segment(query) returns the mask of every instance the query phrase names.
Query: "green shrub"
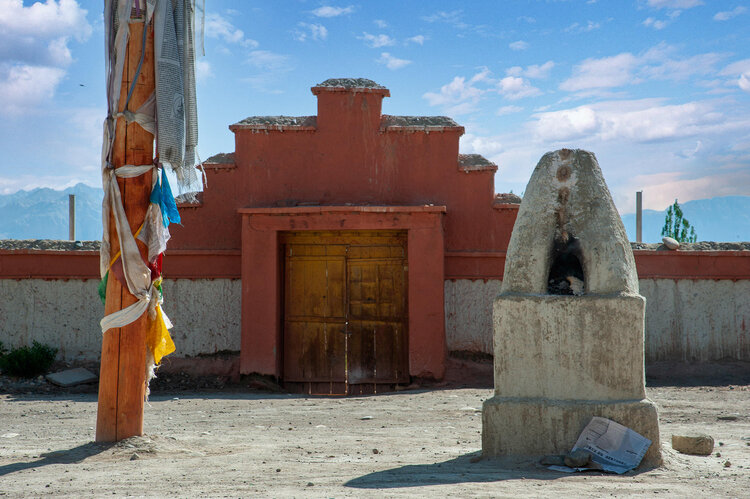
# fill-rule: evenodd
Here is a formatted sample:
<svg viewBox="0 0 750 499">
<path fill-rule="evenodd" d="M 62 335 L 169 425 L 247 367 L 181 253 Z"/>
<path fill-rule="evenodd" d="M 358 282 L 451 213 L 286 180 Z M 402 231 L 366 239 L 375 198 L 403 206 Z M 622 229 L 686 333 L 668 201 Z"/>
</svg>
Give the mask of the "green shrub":
<svg viewBox="0 0 750 499">
<path fill-rule="evenodd" d="M 9 353 L 5 354 L 2 345 L 0 345 L 0 368 L 4 373 L 9 375 L 29 378 L 44 374 L 50 367 L 57 353 L 57 349 L 34 341 L 31 347 L 22 347 L 12 349 Z"/>
</svg>

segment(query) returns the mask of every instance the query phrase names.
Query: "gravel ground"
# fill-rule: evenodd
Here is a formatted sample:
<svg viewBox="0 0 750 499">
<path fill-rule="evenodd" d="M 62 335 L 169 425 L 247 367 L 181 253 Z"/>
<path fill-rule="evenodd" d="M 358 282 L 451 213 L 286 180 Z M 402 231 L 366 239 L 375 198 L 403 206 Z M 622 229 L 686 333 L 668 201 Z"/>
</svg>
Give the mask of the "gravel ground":
<svg viewBox="0 0 750 499">
<path fill-rule="evenodd" d="M 11 395 L 0 388 L 0 497 L 330 497 L 441 497 L 590 496 L 747 497 L 750 486 L 750 385 L 696 386 L 662 386 L 647 389 L 649 395 L 659 406 L 665 466 L 650 470 L 639 470 L 620 476 L 592 473 L 566 475 L 548 470 L 531 459 L 477 459 L 481 452 L 481 403 L 493 393 L 490 388 L 460 388 L 422 389 L 365 397 L 315 397 L 257 391 L 179 391 L 154 394 L 145 410 L 145 435 L 113 444 L 93 444 L 96 409 L 96 393 L 40 392 L 41 386 Z M 682 455 L 671 450 L 671 434 L 694 432 L 711 434 L 717 442 L 713 455 L 705 457 Z"/>
</svg>

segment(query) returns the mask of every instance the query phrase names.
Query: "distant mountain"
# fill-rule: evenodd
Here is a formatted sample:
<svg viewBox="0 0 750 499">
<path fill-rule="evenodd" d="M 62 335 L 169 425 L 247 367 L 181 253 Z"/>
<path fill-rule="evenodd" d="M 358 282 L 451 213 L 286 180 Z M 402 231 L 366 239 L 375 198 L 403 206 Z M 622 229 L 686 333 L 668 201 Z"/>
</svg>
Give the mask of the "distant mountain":
<svg viewBox="0 0 750 499">
<path fill-rule="evenodd" d="M 101 206 L 104 191 L 100 188 L 94 188 L 80 183 L 65 190 L 55 190 L 47 188 L 39 188 L 28 191 L 20 191 L 6 195 L 0 195 L 0 239 L 68 239 L 69 194 L 76 194 L 76 240 L 101 240 L 102 229 Z"/>
<path fill-rule="evenodd" d="M 101 240 L 101 206 L 103 189 L 90 187 L 84 184 L 78 184 L 62 191 L 42 188 L 0 196 L 0 239 L 68 239 L 68 194 L 76 194 L 76 240 Z M 735 242 L 750 241 L 750 196 L 730 196 L 684 202 L 681 206 L 685 217 L 695 228 L 699 241 Z M 652 243 L 660 242 L 666 211 L 643 210 L 643 242 Z M 635 242 L 635 214 L 627 214 L 622 217 L 629 239 Z"/>
<path fill-rule="evenodd" d="M 698 241 L 735 242 L 750 241 L 750 196 L 728 196 L 684 202 L 680 204 L 684 216 L 696 230 Z M 664 225 L 667 209 L 663 211 L 649 210 L 643 210 L 643 242 L 650 243 L 661 242 L 661 231 Z M 635 214 L 627 214 L 622 217 L 629 239 L 635 242 L 636 234 L 636 225 Z"/>
</svg>

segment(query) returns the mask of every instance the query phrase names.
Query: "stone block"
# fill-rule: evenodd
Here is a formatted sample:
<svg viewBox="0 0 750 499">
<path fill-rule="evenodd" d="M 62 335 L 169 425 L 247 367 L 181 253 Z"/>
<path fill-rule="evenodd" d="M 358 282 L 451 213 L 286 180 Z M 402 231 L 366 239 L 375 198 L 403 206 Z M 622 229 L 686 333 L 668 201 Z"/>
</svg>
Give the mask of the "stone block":
<svg viewBox="0 0 750 499">
<path fill-rule="evenodd" d="M 638 295 L 601 296 L 597 295 L 573 296 L 548 295 L 502 295 L 495 301 L 494 309 L 495 353 L 495 395 L 505 397 L 548 398 L 566 400 L 639 400 L 645 398 L 644 375 L 643 333 L 645 312 L 645 299 Z"/>
<path fill-rule="evenodd" d="M 712 453 L 714 446 L 714 439 L 708 435 L 672 435 L 672 446 L 674 450 L 685 454 L 706 456 Z"/>
<path fill-rule="evenodd" d="M 69 387 L 82 384 L 95 382 L 98 378 L 95 374 L 84 368 L 76 368 L 49 374 L 45 377 L 49 382 L 62 387 Z"/>
</svg>

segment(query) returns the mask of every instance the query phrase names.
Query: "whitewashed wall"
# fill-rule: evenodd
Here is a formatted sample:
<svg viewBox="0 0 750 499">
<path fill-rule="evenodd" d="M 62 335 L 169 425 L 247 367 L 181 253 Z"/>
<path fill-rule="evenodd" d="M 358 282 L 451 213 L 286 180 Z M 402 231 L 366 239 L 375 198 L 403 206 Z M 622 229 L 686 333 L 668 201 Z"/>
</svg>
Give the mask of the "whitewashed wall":
<svg viewBox="0 0 750 499">
<path fill-rule="evenodd" d="M 98 280 L 47 280 L 35 279 L 21 280 L 1 279 L 0 284 L 0 339 L 6 347 L 17 347 L 31 344 L 34 340 L 59 348 L 57 360 L 70 361 L 99 360 L 101 351 L 101 332 L 99 324 L 104 308 L 97 293 Z M 178 349 L 175 355 L 182 357 L 214 353 L 227 350 L 240 351 L 240 307 L 241 283 L 239 279 L 191 280 L 184 279 L 164 281 L 165 311 L 175 324 L 172 335 Z"/>
<path fill-rule="evenodd" d="M 462 280 L 445 280 L 445 304 L 446 342 L 449 351 L 456 351 L 460 350 L 493 354 L 492 321 L 492 313 L 494 298 L 500 293 L 501 280 Z"/>
<path fill-rule="evenodd" d="M 647 362 L 666 360 L 700 362 L 729 359 L 750 361 L 750 281 L 641 279 L 640 292 L 647 299 L 645 346 Z M 447 346 L 450 351 L 465 350 L 493 354 L 491 317 L 493 300 L 500 290 L 501 280 L 451 280 L 445 282 L 445 311 Z"/>
<path fill-rule="evenodd" d="M 641 294 L 646 297 L 646 362 L 662 360 L 693 361 L 701 362 L 725 359 L 750 360 L 750 281 L 645 279 L 640 281 Z M 99 323 L 104 309 L 98 297 L 96 280 L 24 280 L 2 279 L 0 283 L 0 340 L 8 347 L 29 345 L 35 340 L 59 348 L 58 360 L 99 360 L 101 345 Z M 178 348 L 176 355 L 182 357 L 226 351 L 239 351 L 241 320 L 241 281 L 237 279 L 189 280 L 165 280 L 165 311 L 175 322 L 173 336 Z M 464 350 L 492 354 L 492 303 L 500 288 L 501 280 L 451 280 L 445 282 L 445 316 L 447 345 L 450 351 Z"/>
<path fill-rule="evenodd" d="M 714 280 L 685 280 L 648 279 L 639 281 L 641 294 L 646 297 L 646 362 L 663 360 L 694 361 L 700 362 L 725 359 L 750 360 L 750 281 Z"/>
</svg>

